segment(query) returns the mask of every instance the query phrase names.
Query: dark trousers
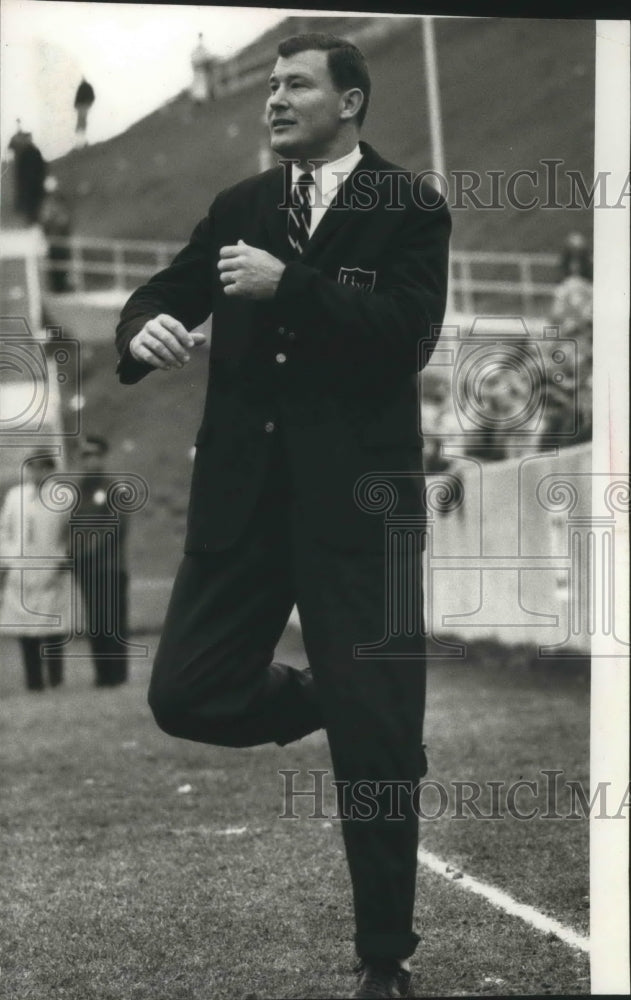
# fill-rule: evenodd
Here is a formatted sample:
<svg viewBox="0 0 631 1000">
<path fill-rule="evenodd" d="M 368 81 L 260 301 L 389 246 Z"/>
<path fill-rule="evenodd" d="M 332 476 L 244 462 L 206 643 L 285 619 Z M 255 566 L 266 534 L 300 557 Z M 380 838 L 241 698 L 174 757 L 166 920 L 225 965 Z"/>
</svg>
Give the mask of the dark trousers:
<svg viewBox="0 0 631 1000">
<path fill-rule="evenodd" d="M 381 639 L 386 612 L 384 552 L 344 551 L 313 537 L 300 515 L 288 477 L 279 436 L 260 502 L 248 527 L 236 544 L 225 552 L 185 556 L 177 574 L 153 670 L 148 699 L 159 726 L 172 735 L 211 744 L 240 747 L 276 742 L 283 745 L 325 725 L 337 782 L 338 804 L 353 890 L 356 922 L 355 945 L 360 958 L 411 956 L 419 940 L 412 930 L 418 830 L 418 820 L 412 797 L 404 790 L 417 786 L 424 769 L 422 734 L 425 688 L 425 664 L 421 639 L 411 639 L 412 659 L 356 659 L 352 647 Z M 274 651 L 295 602 L 299 610 L 310 671 L 302 671 L 273 661 Z M 375 794 L 369 818 L 349 809 L 360 782 L 369 782 Z"/>
<path fill-rule="evenodd" d="M 55 687 L 62 683 L 63 677 L 63 660 L 61 656 L 42 656 L 41 647 L 47 644 L 54 644 L 58 642 L 58 638 L 55 634 L 48 636 L 21 636 L 19 640 L 22 651 L 27 689 L 32 690 L 42 690 L 45 686 L 45 675 L 44 670 L 46 669 L 50 686 Z"/>
<path fill-rule="evenodd" d="M 86 561 L 80 578 L 84 581 L 83 599 L 85 615 L 85 634 L 89 640 L 95 672 L 95 684 L 100 687 L 113 686 L 126 682 L 128 678 L 128 653 L 125 639 L 127 635 L 128 577 L 125 572 L 114 573 L 105 552 L 98 552 L 84 556 Z"/>
</svg>

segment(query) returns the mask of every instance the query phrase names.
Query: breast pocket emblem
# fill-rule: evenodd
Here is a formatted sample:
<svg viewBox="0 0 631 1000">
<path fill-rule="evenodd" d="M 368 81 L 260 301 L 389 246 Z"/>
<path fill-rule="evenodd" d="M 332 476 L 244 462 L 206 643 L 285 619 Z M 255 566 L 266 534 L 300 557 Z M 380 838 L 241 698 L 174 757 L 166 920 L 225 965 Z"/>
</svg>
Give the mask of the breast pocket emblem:
<svg viewBox="0 0 631 1000">
<path fill-rule="evenodd" d="M 376 271 L 371 271 L 360 268 L 351 268 L 341 267 L 338 274 L 338 283 L 354 286 L 364 291 L 373 292 L 376 280 Z"/>
</svg>

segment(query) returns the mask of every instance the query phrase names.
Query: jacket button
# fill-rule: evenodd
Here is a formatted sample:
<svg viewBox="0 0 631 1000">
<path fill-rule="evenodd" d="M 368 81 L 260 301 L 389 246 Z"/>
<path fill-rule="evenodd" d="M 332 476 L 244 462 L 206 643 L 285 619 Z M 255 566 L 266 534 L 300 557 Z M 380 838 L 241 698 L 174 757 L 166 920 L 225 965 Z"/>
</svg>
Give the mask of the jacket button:
<svg viewBox="0 0 631 1000">
<path fill-rule="evenodd" d="M 283 364 L 287 361 L 287 357 L 283 352 L 276 354 L 276 359 L 275 359 L 278 364 Z"/>
<path fill-rule="evenodd" d="M 275 423 L 272 421 L 268 421 L 265 425 L 265 431 L 268 433 L 272 433 L 275 429 Z"/>
<path fill-rule="evenodd" d="M 296 339 L 296 335 L 294 331 L 288 331 L 287 336 L 290 341 L 294 341 Z"/>
</svg>

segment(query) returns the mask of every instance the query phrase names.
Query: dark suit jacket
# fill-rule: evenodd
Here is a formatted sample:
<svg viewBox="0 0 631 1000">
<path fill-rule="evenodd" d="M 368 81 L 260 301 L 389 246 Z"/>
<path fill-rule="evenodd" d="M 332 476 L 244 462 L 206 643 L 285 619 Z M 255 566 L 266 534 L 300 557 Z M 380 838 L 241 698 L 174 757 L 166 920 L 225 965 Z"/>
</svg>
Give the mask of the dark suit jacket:
<svg viewBox="0 0 631 1000">
<path fill-rule="evenodd" d="M 428 186 L 410 185 L 408 173 L 381 158 L 369 145 L 361 143 L 363 158 L 339 191 L 299 259 L 287 241 L 286 186 L 291 174 L 280 165 L 220 193 L 184 248 L 166 268 L 133 294 L 123 309 L 117 332 L 120 382 L 134 383 L 154 369 L 133 359 L 127 345 L 148 319 L 167 312 L 191 330 L 213 312 L 209 383 L 202 423 L 197 436 L 185 551 L 200 552 L 224 549 L 239 536 L 258 497 L 274 435 L 283 434 L 297 508 L 316 537 L 351 547 L 370 548 L 382 542 L 383 521 L 359 509 L 353 493 L 356 480 L 370 472 L 399 472 L 397 513 L 417 512 L 421 502 L 418 380 L 420 343 L 431 339 L 445 312 L 450 219 L 446 203 Z M 273 300 L 253 301 L 226 296 L 216 268 L 221 246 L 237 243 L 239 238 L 288 262 Z"/>
</svg>

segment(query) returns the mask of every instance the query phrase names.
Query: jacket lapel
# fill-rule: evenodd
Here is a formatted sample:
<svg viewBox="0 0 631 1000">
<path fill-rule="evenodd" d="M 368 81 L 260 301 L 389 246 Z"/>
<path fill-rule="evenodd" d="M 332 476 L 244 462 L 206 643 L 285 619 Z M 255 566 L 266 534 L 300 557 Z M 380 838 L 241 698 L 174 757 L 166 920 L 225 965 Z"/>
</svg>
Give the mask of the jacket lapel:
<svg viewBox="0 0 631 1000">
<path fill-rule="evenodd" d="M 294 251 L 289 242 L 287 234 L 288 230 L 288 209 L 291 190 L 291 168 L 287 169 L 282 164 L 269 173 L 269 184 L 265 185 L 265 189 L 263 193 L 262 208 L 263 220 L 266 237 L 266 249 L 284 262 L 297 259 L 299 255 Z"/>
<path fill-rule="evenodd" d="M 340 186 L 332 203 L 325 212 L 314 233 L 307 243 L 301 259 L 307 263 L 318 254 L 340 228 L 348 224 L 356 216 L 358 209 L 352 207 L 353 178 L 358 171 L 376 169 L 378 159 L 372 147 L 362 141 L 360 146 L 363 156 L 351 173 Z"/>
<path fill-rule="evenodd" d="M 361 141 L 362 158 L 340 187 L 332 203 L 324 214 L 313 235 L 307 243 L 302 256 L 294 251 L 289 243 L 287 235 L 287 219 L 291 188 L 291 167 L 281 164 L 269 173 L 269 184 L 265 185 L 262 210 L 269 251 L 283 261 L 300 260 L 307 262 L 315 258 L 336 232 L 354 218 L 359 209 L 351 207 L 351 197 L 353 178 L 357 171 L 368 170 L 377 170 L 381 161 L 371 146 Z"/>
</svg>

